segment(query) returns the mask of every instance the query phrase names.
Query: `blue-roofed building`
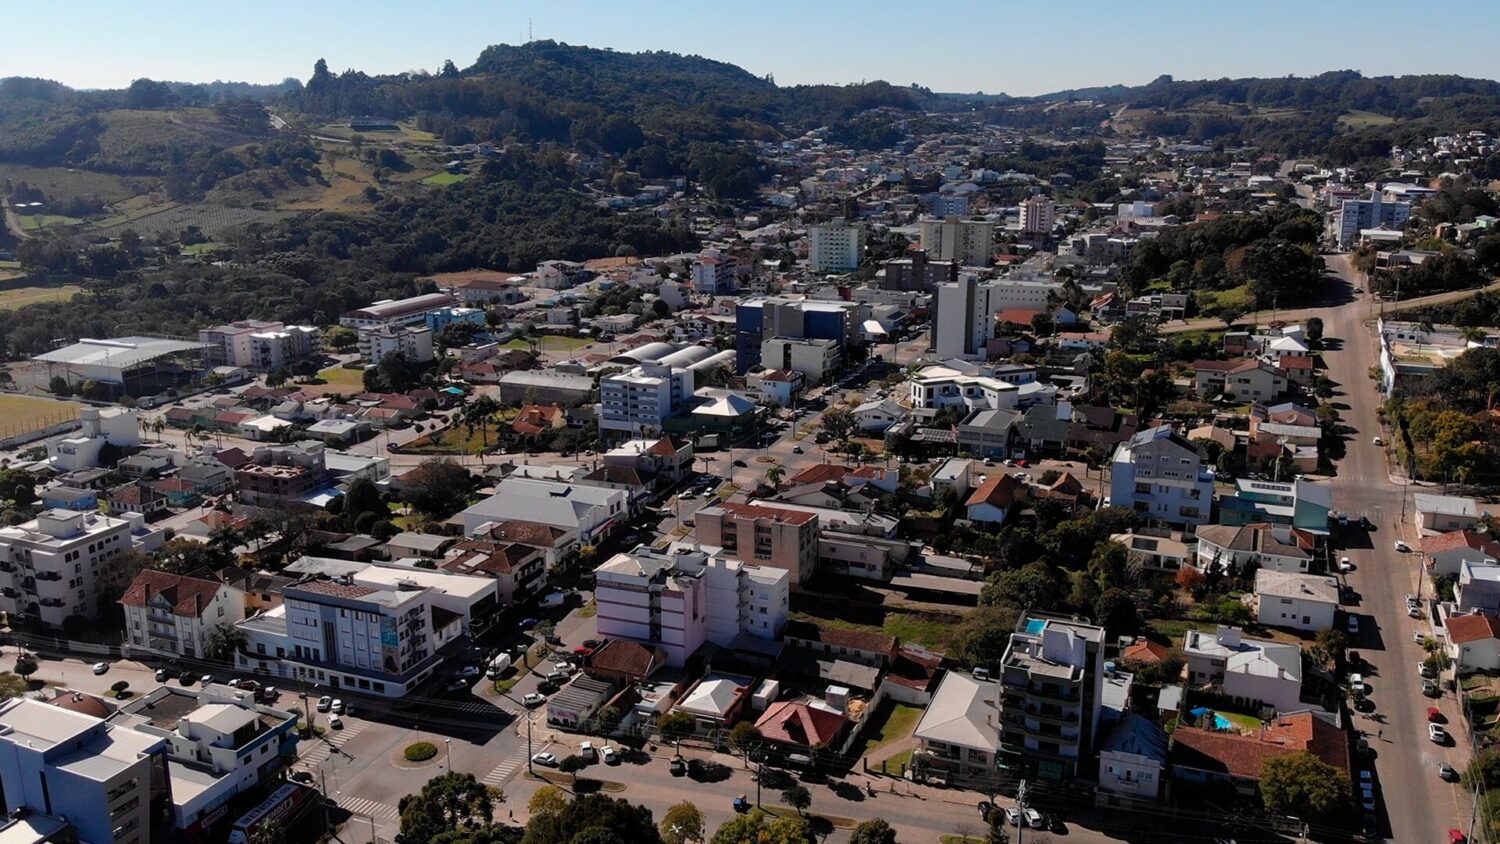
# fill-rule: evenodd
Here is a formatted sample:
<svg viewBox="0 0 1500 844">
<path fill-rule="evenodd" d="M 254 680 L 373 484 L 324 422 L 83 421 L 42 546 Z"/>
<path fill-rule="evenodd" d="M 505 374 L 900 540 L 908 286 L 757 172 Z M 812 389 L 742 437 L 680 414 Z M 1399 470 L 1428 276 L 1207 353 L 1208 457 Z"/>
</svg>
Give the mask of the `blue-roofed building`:
<svg viewBox="0 0 1500 844">
<path fill-rule="evenodd" d="M 1112 795 L 1123 795 L 1138 799 L 1158 800 L 1169 756 L 1169 738 L 1158 724 L 1138 714 L 1128 712 L 1105 736 L 1099 751 L 1099 789 Z M 1101 804 L 1112 805 L 1117 802 L 1112 796 L 1100 795 Z"/>
</svg>

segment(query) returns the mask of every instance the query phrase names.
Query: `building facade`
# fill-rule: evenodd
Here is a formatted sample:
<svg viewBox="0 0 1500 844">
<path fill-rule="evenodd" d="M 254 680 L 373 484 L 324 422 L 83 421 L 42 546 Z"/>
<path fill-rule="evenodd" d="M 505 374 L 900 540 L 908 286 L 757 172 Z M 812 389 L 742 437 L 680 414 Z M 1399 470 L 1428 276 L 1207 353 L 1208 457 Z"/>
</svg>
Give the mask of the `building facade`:
<svg viewBox="0 0 1500 844">
<path fill-rule="evenodd" d="M 726 558 L 788 571 L 792 588 L 797 589 L 814 571 L 817 560 L 818 517 L 811 513 L 777 507 L 772 503 L 724 502 L 698 510 L 695 516 L 695 531 L 701 545 L 720 548 Z"/>
<path fill-rule="evenodd" d="M 234 625 L 244 618 L 244 595 L 238 590 L 217 581 L 147 569 L 138 573 L 119 601 L 124 610 L 126 639 L 131 648 L 192 658 L 204 658 L 208 652 L 210 636 L 219 625 Z"/>
<path fill-rule="evenodd" d="M 1129 440 L 1121 443 L 1113 456 L 1110 503 L 1114 506 L 1132 509 L 1144 519 L 1176 526 L 1195 527 L 1208 522 L 1212 510 L 1214 477 L 1198 447 L 1166 425 L 1141 430 Z"/>
<path fill-rule="evenodd" d="M 1042 779 L 1073 779 L 1082 762 L 1092 752 L 1100 721 L 1104 671 L 1105 630 L 1091 624 L 1023 612 L 999 667 L 1001 676 L 1000 729 L 1000 754 L 1010 768 L 1019 768 Z"/>
<path fill-rule="evenodd" d="M 858 268 L 862 253 L 863 239 L 863 227 L 840 218 L 827 223 L 814 225 L 809 228 L 809 270 L 822 273 L 841 273 L 852 272 Z"/>
<path fill-rule="evenodd" d="M 923 218 L 919 223 L 919 233 L 921 246 L 926 255 L 940 261 L 954 262 L 963 266 L 989 267 L 994 261 L 994 223 L 981 220 L 966 220 L 951 217 L 940 219 Z"/>
</svg>

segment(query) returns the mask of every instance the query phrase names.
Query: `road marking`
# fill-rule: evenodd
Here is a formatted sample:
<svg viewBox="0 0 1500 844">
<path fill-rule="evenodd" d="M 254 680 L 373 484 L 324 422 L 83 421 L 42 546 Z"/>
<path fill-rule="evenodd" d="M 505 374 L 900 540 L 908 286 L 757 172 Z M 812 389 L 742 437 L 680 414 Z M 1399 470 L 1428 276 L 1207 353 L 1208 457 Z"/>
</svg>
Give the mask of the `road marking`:
<svg viewBox="0 0 1500 844">
<path fill-rule="evenodd" d="M 486 785 L 498 786 L 502 785 L 521 767 L 526 764 L 527 757 L 525 748 L 517 748 L 513 753 L 498 765 L 481 780 Z M 536 752 L 541 752 L 551 747 L 551 742 L 543 744 Z"/>
<path fill-rule="evenodd" d="M 335 803 L 341 807 L 355 814 L 368 816 L 389 822 L 396 822 L 400 820 L 400 814 L 396 807 L 376 800 L 352 796 L 340 796 Z"/>
<path fill-rule="evenodd" d="M 323 737 L 310 740 L 312 746 L 306 752 L 300 755 L 296 764 L 313 769 L 327 759 L 332 753 L 334 749 L 339 748 L 364 730 L 366 726 L 366 722 L 346 722 L 345 728 L 337 731 L 329 730 Z"/>
</svg>

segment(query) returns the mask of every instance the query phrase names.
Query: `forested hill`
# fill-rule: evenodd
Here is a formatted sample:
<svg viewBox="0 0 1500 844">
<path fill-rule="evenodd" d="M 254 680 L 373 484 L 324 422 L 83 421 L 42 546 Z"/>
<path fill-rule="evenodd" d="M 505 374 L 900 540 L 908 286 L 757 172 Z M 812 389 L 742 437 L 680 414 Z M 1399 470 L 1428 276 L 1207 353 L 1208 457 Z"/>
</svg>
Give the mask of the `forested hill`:
<svg viewBox="0 0 1500 844">
<path fill-rule="evenodd" d="M 835 127 L 866 110 L 882 107 L 911 112 L 958 107 L 956 103 L 920 88 L 893 86 L 884 82 L 784 87 L 728 63 L 667 52 L 630 53 L 538 41 L 519 46 L 497 45 L 485 49 L 471 67 L 461 70 L 450 60 L 439 73 L 371 76 L 355 69 L 333 74 L 321 60 L 303 90 L 289 93 L 284 102 L 288 108 L 323 120 L 363 113 L 417 121 L 419 125 L 451 142 L 521 133 L 535 140 L 576 141 L 582 136 L 615 153 L 639 144 L 640 134 L 668 142 L 776 137 L 826 125 Z M 608 120 L 614 125 L 603 131 L 598 127 Z"/>
<path fill-rule="evenodd" d="M 1116 86 L 1066 90 L 1036 98 L 1049 101 L 1087 99 L 1142 108 L 1182 109 L 1189 106 L 1216 103 L 1264 108 L 1314 108 L 1372 112 L 1394 117 L 1409 118 L 1424 116 L 1432 100 L 1468 96 L 1500 98 L 1500 82 L 1452 75 L 1414 75 L 1395 77 L 1365 77 L 1354 70 L 1339 70 L 1308 77 L 1247 78 L 1179 81 L 1166 74 L 1143 86 Z"/>
</svg>

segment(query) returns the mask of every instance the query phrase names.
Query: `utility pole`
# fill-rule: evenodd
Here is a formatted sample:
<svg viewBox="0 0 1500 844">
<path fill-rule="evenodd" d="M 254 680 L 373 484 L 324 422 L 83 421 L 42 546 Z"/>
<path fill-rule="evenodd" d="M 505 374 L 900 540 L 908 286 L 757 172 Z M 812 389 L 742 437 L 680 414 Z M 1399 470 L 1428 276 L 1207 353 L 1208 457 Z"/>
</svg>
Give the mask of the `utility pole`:
<svg viewBox="0 0 1500 844">
<path fill-rule="evenodd" d="M 1020 815 L 1017 826 L 1017 844 L 1023 844 L 1025 831 L 1027 828 L 1027 822 L 1025 817 L 1026 807 L 1027 782 L 1024 778 L 1019 781 L 1017 796 L 1017 808 Z"/>
<path fill-rule="evenodd" d="M 532 720 L 531 713 L 527 712 L 526 718 L 527 728 L 527 759 L 528 773 L 534 774 L 533 760 L 532 731 Z"/>
</svg>

